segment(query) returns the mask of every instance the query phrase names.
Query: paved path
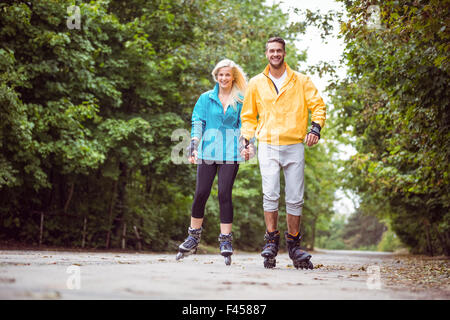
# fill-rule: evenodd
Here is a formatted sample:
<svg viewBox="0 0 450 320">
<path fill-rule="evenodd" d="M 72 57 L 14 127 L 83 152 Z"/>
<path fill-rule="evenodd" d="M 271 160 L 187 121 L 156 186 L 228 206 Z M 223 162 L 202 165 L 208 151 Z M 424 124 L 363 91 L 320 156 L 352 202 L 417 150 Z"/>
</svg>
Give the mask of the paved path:
<svg viewBox="0 0 450 320">
<path fill-rule="evenodd" d="M 4 250 L 0 252 L 0 299 L 186 299 L 190 300 L 229 299 L 268 299 L 272 300 L 307 299 L 450 299 L 449 260 L 445 258 L 434 259 L 406 256 L 396 256 L 392 254 L 348 251 L 331 251 L 321 250 L 313 253 L 314 270 L 298 270 L 294 268 L 286 253 L 281 253 L 277 258 L 277 266 L 273 269 L 263 269 L 262 258 L 257 254 L 235 252 L 231 266 L 226 266 L 221 255 L 192 255 L 180 261 L 175 261 L 175 253 L 165 254 L 56 251 Z M 414 263 L 414 268 L 424 268 L 424 280 L 418 280 L 407 274 Z"/>
</svg>

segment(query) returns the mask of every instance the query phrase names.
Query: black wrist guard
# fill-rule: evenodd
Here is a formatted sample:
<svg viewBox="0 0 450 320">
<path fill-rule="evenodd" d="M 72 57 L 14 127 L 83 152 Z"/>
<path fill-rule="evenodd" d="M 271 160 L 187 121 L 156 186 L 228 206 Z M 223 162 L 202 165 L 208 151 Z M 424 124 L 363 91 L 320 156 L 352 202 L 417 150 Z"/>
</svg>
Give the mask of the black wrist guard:
<svg viewBox="0 0 450 320">
<path fill-rule="evenodd" d="M 198 150 L 199 140 L 196 139 L 192 139 L 187 149 L 188 156 L 191 157 L 193 156 L 193 152 Z"/>
<path fill-rule="evenodd" d="M 310 132 L 309 130 L 308 134 L 310 133 L 316 135 L 320 140 L 320 133 L 321 129 L 320 125 L 314 122 L 312 122 L 312 126 Z"/>
</svg>

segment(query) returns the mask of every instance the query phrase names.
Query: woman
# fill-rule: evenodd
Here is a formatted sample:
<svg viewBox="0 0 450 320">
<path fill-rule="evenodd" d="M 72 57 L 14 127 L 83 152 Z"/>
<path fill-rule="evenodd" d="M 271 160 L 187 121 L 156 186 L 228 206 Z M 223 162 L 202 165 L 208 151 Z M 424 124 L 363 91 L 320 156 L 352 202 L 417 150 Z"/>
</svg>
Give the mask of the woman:
<svg viewBox="0 0 450 320">
<path fill-rule="evenodd" d="M 219 238 L 221 254 L 225 257 L 225 263 L 230 266 L 233 251 L 231 243 L 232 237 L 233 208 L 232 203 L 232 189 L 239 165 L 242 160 L 239 150 L 240 120 L 240 114 L 247 81 L 243 70 L 235 63 L 227 58 L 217 64 L 211 73 L 216 84 L 214 89 L 202 94 L 195 105 L 192 116 L 191 142 L 188 150 L 190 163 L 198 163 L 196 189 L 192 209 L 191 220 L 187 239 L 179 247 L 179 252 L 176 258 L 177 260 L 191 253 L 195 253 L 201 237 L 203 219 L 205 208 L 215 176 L 218 175 L 218 193 L 220 212 L 220 233 Z"/>
</svg>

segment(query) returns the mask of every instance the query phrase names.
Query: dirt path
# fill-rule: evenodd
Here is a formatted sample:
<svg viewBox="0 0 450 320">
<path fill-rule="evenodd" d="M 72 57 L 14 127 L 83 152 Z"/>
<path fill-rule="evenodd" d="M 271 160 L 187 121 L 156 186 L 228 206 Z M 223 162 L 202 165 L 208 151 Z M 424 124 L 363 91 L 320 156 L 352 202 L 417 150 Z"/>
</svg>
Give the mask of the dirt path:
<svg viewBox="0 0 450 320">
<path fill-rule="evenodd" d="M 296 270 L 284 252 L 277 257 L 277 268 L 264 270 L 259 254 L 235 253 L 231 266 L 225 266 L 221 255 L 194 255 L 177 262 L 174 254 L 162 254 L 46 251 L 15 251 L 5 250 L 0 252 L 0 299 L 186 299 L 190 300 L 241 299 L 299 300 L 306 299 L 450 299 L 449 258 L 432 258 L 409 256 L 396 256 L 392 254 L 348 251 L 317 251 L 313 253 L 314 270 Z"/>
</svg>

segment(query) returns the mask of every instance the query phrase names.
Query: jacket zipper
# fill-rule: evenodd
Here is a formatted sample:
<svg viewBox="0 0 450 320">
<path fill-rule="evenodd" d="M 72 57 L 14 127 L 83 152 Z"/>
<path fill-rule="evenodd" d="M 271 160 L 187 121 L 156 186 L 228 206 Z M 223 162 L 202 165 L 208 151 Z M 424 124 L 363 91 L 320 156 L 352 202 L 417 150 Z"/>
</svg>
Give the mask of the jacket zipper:
<svg viewBox="0 0 450 320">
<path fill-rule="evenodd" d="M 263 73 L 273 84 L 276 92 L 278 96 L 279 92 L 275 84 L 272 79 L 265 74 Z"/>
</svg>

